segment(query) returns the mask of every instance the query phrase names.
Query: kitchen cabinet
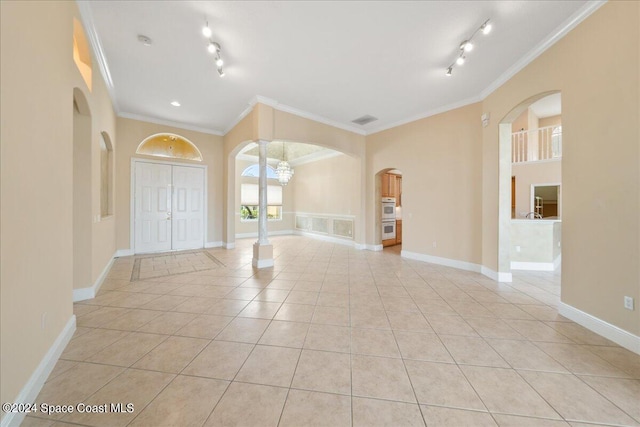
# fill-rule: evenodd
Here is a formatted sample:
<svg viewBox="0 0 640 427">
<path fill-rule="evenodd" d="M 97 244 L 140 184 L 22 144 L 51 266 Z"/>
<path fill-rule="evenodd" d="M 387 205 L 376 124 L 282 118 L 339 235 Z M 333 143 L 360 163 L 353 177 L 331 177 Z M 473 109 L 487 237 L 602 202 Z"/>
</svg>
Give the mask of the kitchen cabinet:
<svg viewBox="0 0 640 427">
<path fill-rule="evenodd" d="M 396 223 L 396 244 L 401 244 L 402 242 L 402 220 L 397 220 Z"/>
<path fill-rule="evenodd" d="M 392 197 L 396 198 L 396 206 L 400 206 L 401 184 L 402 177 L 399 175 L 388 173 L 382 174 L 381 185 L 381 197 Z"/>
</svg>

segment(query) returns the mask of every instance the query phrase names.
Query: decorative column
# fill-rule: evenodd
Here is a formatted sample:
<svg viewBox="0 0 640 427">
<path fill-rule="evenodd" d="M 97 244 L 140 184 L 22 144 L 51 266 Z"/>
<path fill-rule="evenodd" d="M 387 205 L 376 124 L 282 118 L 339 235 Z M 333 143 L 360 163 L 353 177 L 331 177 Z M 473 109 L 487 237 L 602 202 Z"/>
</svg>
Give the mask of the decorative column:
<svg viewBox="0 0 640 427">
<path fill-rule="evenodd" d="M 254 243 L 252 265 L 257 268 L 267 268 L 274 266 L 273 255 L 273 247 L 268 241 L 267 216 L 268 203 L 267 198 L 267 146 L 270 141 L 262 140 L 258 140 L 259 148 L 259 212 L 258 221 L 259 225 L 258 234 L 258 241 Z"/>
</svg>

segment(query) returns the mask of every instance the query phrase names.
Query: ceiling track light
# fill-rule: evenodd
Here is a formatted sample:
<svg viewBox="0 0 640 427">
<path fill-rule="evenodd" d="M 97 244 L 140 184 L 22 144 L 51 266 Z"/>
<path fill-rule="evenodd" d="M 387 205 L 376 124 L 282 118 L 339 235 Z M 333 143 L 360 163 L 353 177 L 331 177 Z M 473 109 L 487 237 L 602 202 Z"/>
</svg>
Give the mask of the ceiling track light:
<svg viewBox="0 0 640 427">
<path fill-rule="evenodd" d="M 473 34 L 467 39 L 461 42 L 459 46 L 459 53 L 456 59 L 446 70 L 445 76 L 451 76 L 453 68 L 456 65 L 460 66 L 463 65 L 466 59 L 465 53 L 471 52 L 474 48 L 473 39 L 479 31 L 485 35 L 489 33 L 493 27 L 488 18 L 479 28 L 475 30 Z"/>
<path fill-rule="evenodd" d="M 215 64 L 217 68 L 217 71 L 220 77 L 224 77 L 225 73 L 222 67 L 224 65 L 224 61 L 221 56 L 221 48 L 220 44 L 212 40 L 212 32 L 208 24 L 207 20 L 202 30 L 203 35 L 208 39 L 208 43 L 207 48 L 208 52 L 215 55 Z"/>
<path fill-rule="evenodd" d="M 208 21 L 206 21 L 206 23 L 204 27 L 202 29 L 202 33 L 204 36 L 204 37 L 208 38 L 212 36 L 212 31 L 208 24 Z"/>
</svg>

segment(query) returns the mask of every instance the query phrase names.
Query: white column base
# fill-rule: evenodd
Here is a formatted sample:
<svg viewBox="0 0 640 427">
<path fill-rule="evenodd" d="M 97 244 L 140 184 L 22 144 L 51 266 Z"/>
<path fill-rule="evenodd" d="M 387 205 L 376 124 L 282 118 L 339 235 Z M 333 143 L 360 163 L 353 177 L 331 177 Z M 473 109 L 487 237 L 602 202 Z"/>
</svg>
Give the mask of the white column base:
<svg viewBox="0 0 640 427">
<path fill-rule="evenodd" d="M 273 246 L 270 244 L 261 244 L 257 241 L 253 246 L 253 253 L 252 266 L 259 269 L 272 267 L 274 266 L 273 253 Z"/>
</svg>

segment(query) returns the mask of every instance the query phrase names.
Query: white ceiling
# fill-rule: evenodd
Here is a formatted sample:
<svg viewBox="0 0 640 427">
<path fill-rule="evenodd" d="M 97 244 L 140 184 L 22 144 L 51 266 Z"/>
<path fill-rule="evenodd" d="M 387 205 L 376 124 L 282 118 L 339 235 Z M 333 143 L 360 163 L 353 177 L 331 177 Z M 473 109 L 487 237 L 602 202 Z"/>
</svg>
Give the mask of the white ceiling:
<svg viewBox="0 0 640 427">
<path fill-rule="evenodd" d="M 110 90 L 119 115 L 167 123 L 181 123 L 184 127 L 224 134 L 257 96 L 355 131 L 367 133 L 478 100 L 552 41 L 560 30 L 569 28 L 596 8 L 587 1 L 431 1 L 420 2 L 390 1 L 267 1 L 81 1 L 80 7 L 89 37 L 97 40 L 113 86 Z M 493 31 L 487 36 L 479 34 L 474 38 L 476 48 L 467 55 L 467 64 L 455 68 L 451 77 L 445 77 L 444 71 L 456 58 L 459 44 L 473 33 L 486 19 L 492 19 Z M 206 18 L 213 31 L 213 39 L 221 45 L 226 77 L 219 77 L 201 30 Z M 350 122 L 366 113 L 380 119 L 363 127 Z M 139 33 L 150 37 L 154 43 L 149 48 L 136 40 Z M 181 103 L 181 107 L 170 106 L 175 99 Z"/>
</svg>

